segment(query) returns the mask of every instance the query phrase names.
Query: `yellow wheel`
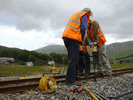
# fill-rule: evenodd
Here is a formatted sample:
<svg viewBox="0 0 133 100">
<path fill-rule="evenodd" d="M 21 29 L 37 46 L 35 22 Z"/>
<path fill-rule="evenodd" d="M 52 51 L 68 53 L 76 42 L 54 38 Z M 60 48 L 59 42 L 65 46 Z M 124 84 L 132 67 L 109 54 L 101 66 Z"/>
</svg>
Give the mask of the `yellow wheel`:
<svg viewBox="0 0 133 100">
<path fill-rule="evenodd" d="M 55 90 L 56 82 L 55 78 L 51 77 L 45 76 L 41 78 L 39 84 L 39 88 L 43 91 L 45 91 L 49 93 L 53 92 Z"/>
</svg>

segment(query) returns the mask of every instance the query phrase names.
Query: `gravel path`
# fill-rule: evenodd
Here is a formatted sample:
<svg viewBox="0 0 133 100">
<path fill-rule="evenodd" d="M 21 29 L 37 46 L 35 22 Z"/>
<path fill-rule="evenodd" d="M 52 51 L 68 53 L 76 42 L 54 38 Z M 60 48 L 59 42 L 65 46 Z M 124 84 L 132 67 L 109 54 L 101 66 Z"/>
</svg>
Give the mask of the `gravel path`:
<svg viewBox="0 0 133 100">
<path fill-rule="evenodd" d="M 84 89 L 84 87 L 86 87 L 93 93 L 97 92 L 98 93 L 106 97 L 112 97 L 116 96 L 129 92 L 133 92 L 133 74 L 124 74 L 126 75 L 121 75 L 116 77 L 112 77 L 109 81 L 108 78 L 101 79 L 97 79 L 97 81 L 95 82 L 92 80 L 82 82 L 82 86 L 69 86 L 62 84 L 58 84 L 54 93 L 49 94 L 44 91 L 42 91 L 38 90 L 34 92 L 35 91 L 28 91 L 24 93 L 20 93 L 4 94 L 0 94 L 0 100 L 10 100 L 10 99 L 18 97 L 18 98 L 14 100 L 94 100 L 86 90 L 85 92 L 85 90 L 81 93 L 76 92 L 74 93 L 70 91 L 73 88 L 77 89 L 80 88 Z M 119 98 L 118 100 L 133 100 L 133 93 Z"/>
</svg>

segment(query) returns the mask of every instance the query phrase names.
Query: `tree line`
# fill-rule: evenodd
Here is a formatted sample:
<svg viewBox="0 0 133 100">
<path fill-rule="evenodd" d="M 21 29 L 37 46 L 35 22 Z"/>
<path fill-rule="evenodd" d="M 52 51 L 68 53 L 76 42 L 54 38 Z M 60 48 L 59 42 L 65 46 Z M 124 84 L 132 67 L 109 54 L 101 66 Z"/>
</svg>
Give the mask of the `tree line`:
<svg viewBox="0 0 133 100">
<path fill-rule="evenodd" d="M 15 62 L 21 65 L 25 65 L 27 61 L 28 62 L 34 62 L 32 63 L 36 66 L 40 66 L 47 65 L 48 60 L 49 61 L 52 61 L 52 59 L 55 63 L 56 64 L 60 65 L 65 64 L 66 66 L 67 62 L 68 59 L 66 54 L 59 54 L 53 53 L 47 54 L 39 53 L 35 51 L 22 50 L 18 49 L 3 48 L 1 49 L 0 50 L 0 57 L 11 57 L 15 59 Z"/>
</svg>

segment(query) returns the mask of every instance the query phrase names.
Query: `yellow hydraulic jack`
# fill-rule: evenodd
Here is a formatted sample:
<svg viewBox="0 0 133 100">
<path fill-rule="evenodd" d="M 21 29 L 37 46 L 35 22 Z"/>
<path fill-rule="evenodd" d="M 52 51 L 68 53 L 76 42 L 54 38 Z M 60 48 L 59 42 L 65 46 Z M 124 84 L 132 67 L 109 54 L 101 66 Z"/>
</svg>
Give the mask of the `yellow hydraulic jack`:
<svg viewBox="0 0 133 100">
<path fill-rule="evenodd" d="M 44 73 L 43 76 L 46 74 L 60 74 L 60 67 L 58 73 L 57 71 L 57 67 L 56 69 L 55 64 L 51 70 L 50 68 L 50 73 Z"/>
<path fill-rule="evenodd" d="M 50 73 L 57 74 L 57 70 L 55 66 L 55 64 L 51 70 L 50 68 Z M 58 73 L 60 73 L 60 68 L 59 71 Z"/>
</svg>

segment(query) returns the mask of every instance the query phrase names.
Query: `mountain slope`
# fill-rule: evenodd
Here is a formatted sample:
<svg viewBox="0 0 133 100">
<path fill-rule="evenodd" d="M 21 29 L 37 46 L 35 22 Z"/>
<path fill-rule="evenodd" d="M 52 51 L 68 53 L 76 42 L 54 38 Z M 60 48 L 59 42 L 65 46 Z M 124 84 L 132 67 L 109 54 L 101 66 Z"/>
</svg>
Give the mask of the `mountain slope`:
<svg viewBox="0 0 133 100">
<path fill-rule="evenodd" d="M 120 43 L 115 43 L 107 45 L 106 46 L 106 52 L 109 60 L 113 60 L 114 58 L 119 60 L 119 59 L 128 57 L 132 58 L 131 57 L 133 58 L 133 41 L 129 41 Z M 49 54 L 53 52 L 58 53 L 56 54 L 60 54 L 64 53 L 62 54 L 67 54 L 67 51 L 65 46 L 61 45 L 50 45 L 42 48 L 40 48 L 34 51 L 47 54 Z M 0 49 L 7 49 L 22 50 L 18 48 L 10 48 L 5 46 L 1 46 L 0 44 Z"/>
<path fill-rule="evenodd" d="M 116 58 L 120 58 L 128 56 L 133 55 L 133 41 L 129 41 L 125 42 L 119 43 L 114 43 L 106 46 L 107 54 L 109 58 L 110 59 L 114 59 L 114 56 Z"/>
<path fill-rule="evenodd" d="M 58 54 L 63 54 L 61 53 L 67 54 L 67 50 L 66 50 L 65 46 L 61 45 L 50 45 L 36 50 L 34 51 L 47 54 L 49 54 L 53 52 L 57 53 Z"/>
<path fill-rule="evenodd" d="M 116 60 L 116 58 L 120 58 L 128 56 L 132 56 L 133 54 L 133 41 L 128 41 L 126 42 L 119 43 L 115 43 L 107 45 L 106 46 L 106 51 L 107 55 L 110 60 L 114 59 L 114 56 Z M 67 54 L 67 50 L 66 50 L 65 46 L 61 45 L 50 45 L 36 50 L 34 51 L 39 52 L 49 54 L 52 52 L 58 53 L 59 54 L 63 54 L 61 53 Z"/>
<path fill-rule="evenodd" d="M 16 48 L 12 48 L 0 45 L 0 49 L 9 49 L 16 50 L 20 50 L 22 49 Z"/>
</svg>

